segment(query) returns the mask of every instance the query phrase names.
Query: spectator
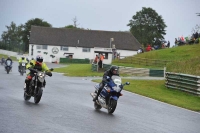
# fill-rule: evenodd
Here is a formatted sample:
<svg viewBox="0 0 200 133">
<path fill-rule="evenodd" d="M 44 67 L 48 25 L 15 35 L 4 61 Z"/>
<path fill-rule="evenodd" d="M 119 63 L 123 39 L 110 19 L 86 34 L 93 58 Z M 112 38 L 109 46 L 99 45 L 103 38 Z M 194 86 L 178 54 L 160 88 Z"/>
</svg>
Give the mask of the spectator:
<svg viewBox="0 0 200 133">
<path fill-rule="evenodd" d="M 169 49 L 170 45 L 170 42 L 168 41 L 167 46 Z"/>
<path fill-rule="evenodd" d="M 178 46 L 178 41 L 176 37 L 175 40 L 175 46 Z"/>
<path fill-rule="evenodd" d="M 194 36 L 195 40 L 199 37 L 198 34 L 198 32 L 196 32 Z"/>
<path fill-rule="evenodd" d="M 99 58 L 97 54 L 93 62 L 95 65 L 97 63 Z"/>
<path fill-rule="evenodd" d="M 103 64 L 104 57 L 101 53 L 100 55 L 99 66 L 99 68 L 102 68 Z"/>
<path fill-rule="evenodd" d="M 150 45 L 148 45 L 146 49 L 146 52 L 153 50 L 152 49 Z"/>
</svg>

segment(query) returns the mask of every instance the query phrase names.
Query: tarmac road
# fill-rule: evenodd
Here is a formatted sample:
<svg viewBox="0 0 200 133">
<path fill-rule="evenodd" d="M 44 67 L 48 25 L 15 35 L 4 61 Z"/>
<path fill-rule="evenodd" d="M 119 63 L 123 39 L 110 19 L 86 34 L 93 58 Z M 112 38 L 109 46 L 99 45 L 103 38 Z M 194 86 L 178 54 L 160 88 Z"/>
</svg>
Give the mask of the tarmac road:
<svg viewBox="0 0 200 133">
<path fill-rule="evenodd" d="M 105 109 L 101 109 L 100 111 L 96 111 L 93 106 L 92 98 L 89 92 L 93 92 L 95 83 L 91 82 L 90 78 L 78 78 L 66 77 L 61 74 L 53 73 L 53 77 L 46 77 L 47 84 L 44 90 L 43 95 L 39 104 L 34 104 L 32 97 L 30 101 L 25 102 L 23 98 L 23 87 L 25 76 L 20 76 L 17 70 L 17 65 L 16 61 L 13 65 L 13 70 L 10 74 L 6 74 L 2 65 L 0 68 L 0 133 L 106 133 L 104 132 L 111 133 L 200 133 L 200 113 L 194 112 L 157 101 L 138 95 L 124 91 L 123 92 L 124 95 L 119 99 L 117 108 L 113 115 L 109 115 Z M 49 66 L 57 67 L 54 63 L 54 65 L 49 64 Z"/>
</svg>

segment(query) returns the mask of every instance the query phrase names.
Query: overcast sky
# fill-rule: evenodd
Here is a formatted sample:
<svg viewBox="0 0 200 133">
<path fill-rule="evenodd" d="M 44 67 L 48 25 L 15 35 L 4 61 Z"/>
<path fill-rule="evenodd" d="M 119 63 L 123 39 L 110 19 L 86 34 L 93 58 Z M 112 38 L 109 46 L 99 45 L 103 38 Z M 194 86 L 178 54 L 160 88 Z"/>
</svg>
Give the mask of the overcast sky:
<svg viewBox="0 0 200 133">
<path fill-rule="evenodd" d="M 67 25 L 73 24 L 72 19 L 76 17 L 78 21 L 79 27 L 92 29 L 93 30 L 118 31 L 127 31 L 130 29 L 127 25 L 132 17 L 138 11 L 142 10 L 142 7 L 150 7 L 155 10 L 158 14 L 162 16 L 166 25 L 167 25 L 165 39 L 170 41 L 172 46 L 174 43 L 174 38 L 182 35 L 187 36 L 192 33 L 192 28 L 194 28 L 196 24 L 200 25 L 200 18 L 195 14 L 200 12 L 200 0 L 0 0 L 0 36 L 4 30 L 6 32 L 6 25 L 10 25 L 13 20 L 17 25 L 21 24 L 25 24 L 29 20 L 35 18 L 40 18 L 49 23 L 54 27 L 63 27 Z"/>
</svg>

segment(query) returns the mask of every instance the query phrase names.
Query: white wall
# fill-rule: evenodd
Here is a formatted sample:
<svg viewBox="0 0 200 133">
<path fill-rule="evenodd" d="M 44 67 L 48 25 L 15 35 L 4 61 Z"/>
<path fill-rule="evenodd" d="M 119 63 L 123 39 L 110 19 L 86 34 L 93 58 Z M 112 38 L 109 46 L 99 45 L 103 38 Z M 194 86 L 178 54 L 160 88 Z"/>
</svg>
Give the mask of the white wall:
<svg viewBox="0 0 200 133">
<path fill-rule="evenodd" d="M 31 56 L 31 50 L 32 46 L 30 45 L 34 45 L 33 48 L 33 58 L 36 58 L 37 55 L 42 55 L 44 59 L 44 62 L 52 62 L 56 61 L 59 62 L 59 59 L 63 57 L 63 58 L 67 57 L 63 54 L 66 53 L 74 53 L 73 56 L 74 59 L 83 59 L 87 58 L 90 59 L 90 60 L 95 58 L 96 54 L 96 53 L 93 52 L 97 50 L 97 48 L 92 48 L 91 47 L 90 52 L 82 52 L 82 47 L 68 47 L 68 51 L 62 51 L 60 46 L 53 46 L 48 45 L 48 49 L 47 50 L 43 49 L 38 49 L 36 48 L 36 44 L 30 44 L 29 47 L 29 56 Z M 118 50 L 116 51 L 120 53 L 120 56 L 130 56 L 138 53 L 137 52 L 137 51 L 120 50 Z M 112 59 L 112 55 L 110 54 L 108 54 L 108 59 L 104 59 L 103 63 L 108 64 L 110 64 Z M 60 50 L 59 51 L 57 54 L 53 54 L 52 51 L 52 49 L 55 47 L 56 47 Z M 107 49 L 102 48 L 98 48 L 98 50 L 104 51 L 108 52 Z M 50 55 L 54 55 L 56 57 L 52 58 L 50 57 Z M 48 55 L 44 54 L 44 52 L 48 52 Z M 36 52 L 38 51 L 42 51 L 40 53 Z"/>
</svg>

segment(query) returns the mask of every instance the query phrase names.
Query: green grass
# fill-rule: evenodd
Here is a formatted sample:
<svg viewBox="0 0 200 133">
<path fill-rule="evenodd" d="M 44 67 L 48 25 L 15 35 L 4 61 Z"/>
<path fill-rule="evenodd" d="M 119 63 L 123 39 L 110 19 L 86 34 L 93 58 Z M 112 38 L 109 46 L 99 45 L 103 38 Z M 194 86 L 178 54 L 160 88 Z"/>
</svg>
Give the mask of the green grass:
<svg viewBox="0 0 200 133">
<path fill-rule="evenodd" d="M 5 59 L 9 56 L 7 55 L 6 55 L 0 54 L 0 60 L 3 56 Z M 10 56 L 13 61 L 17 61 L 17 58 L 12 56 Z"/>
<path fill-rule="evenodd" d="M 70 64 L 69 66 L 60 68 L 55 68 L 54 71 L 57 72 L 64 73 L 65 76 L 70 76 L 74 77 L 74 76 L 78 77 L 93 76 L 103 76 L 103 72 L 95 72 L 91 71 L 91 64 Z"/>
<path fill-rule="evenodd" d="M 196 111 L 200 111 L 200 97 L 189 94 L 185 92 L 183 92 L 179 90 L 170 89 L 165 87 L 165 81 L 163 80 L 136 80 L 126 79 L 122 79 L 123 83 L 126 82 L 130 82 L 130 85 L 128 86 L 124 86 L 125 90 L 141 95 L 167 103 L 174 105 L 191 110 Z M 92 80 L 96 82 L 100 82 L 102 80 Z"/>
</svg>

